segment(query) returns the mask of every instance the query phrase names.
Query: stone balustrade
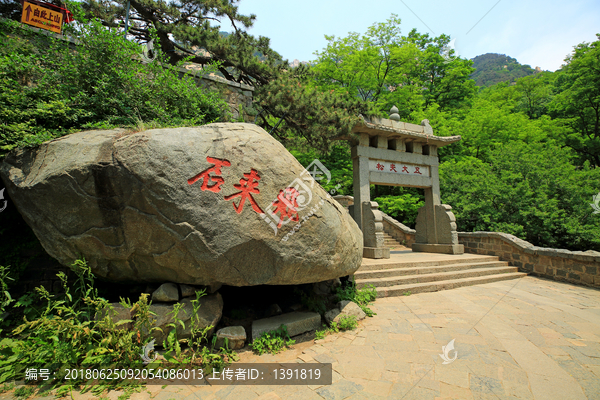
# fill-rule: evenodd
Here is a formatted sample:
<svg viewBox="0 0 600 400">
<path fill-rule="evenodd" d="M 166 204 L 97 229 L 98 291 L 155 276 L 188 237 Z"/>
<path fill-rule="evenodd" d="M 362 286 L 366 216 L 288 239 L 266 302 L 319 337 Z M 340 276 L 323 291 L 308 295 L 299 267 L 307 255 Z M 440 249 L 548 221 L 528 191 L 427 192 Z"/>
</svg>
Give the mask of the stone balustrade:
<svg viewBox="0 0 600 400">
<path fill-rule="evenodd" d="M 531 273 L 532 275 L 549 278 L 556 280 L 582 284 L 588 286 L 600 287 L 600 252 L 590 250 L 585 252 L 538 247 L 509 234 L 494 232 L 458 232 L 459 242 L 465 246 L 465 252 L 478 254 L 498 256 L 502 261 L 507 261 L 510 265 L 518 267 L 521 271 Z"/>
</svg>

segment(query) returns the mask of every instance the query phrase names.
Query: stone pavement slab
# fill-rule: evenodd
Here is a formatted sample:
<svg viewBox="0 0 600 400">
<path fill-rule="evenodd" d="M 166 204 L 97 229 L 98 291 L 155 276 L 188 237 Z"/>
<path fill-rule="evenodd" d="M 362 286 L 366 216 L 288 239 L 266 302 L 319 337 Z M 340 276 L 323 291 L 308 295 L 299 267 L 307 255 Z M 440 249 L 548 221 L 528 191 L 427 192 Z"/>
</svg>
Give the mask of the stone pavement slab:
<svg viewBox="0 0 600 400">
<path fill-rule="evenodd" d="M 135 400 L 202 399 L 274 399 L 432 399 L 512 399 L 557 400 L 580 399 L 600 399 L 600 290 L 531 277 L 521 279 L 460 288 L 447 291 L 379 299 L 370 307 L 378 314 L 360 322 L 356 330 L 332 335 L 316 342 L 300 343 L 282 354 L 257 356 L 247 351 L 240 352 L 241 362 L 319 362 L 333 364 L 333 385 L 267 386 L 173 386 L 165 388 L 149 387 L 131 398 Z M 454 339 L 454 348 L 441 349 Z"/>
</svg>

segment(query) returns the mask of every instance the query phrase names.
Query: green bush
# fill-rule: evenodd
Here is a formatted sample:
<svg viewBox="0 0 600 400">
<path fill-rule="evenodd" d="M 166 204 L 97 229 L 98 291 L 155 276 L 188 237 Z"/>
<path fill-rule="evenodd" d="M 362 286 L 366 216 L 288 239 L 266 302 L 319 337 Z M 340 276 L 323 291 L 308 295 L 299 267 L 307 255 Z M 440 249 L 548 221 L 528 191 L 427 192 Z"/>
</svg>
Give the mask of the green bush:
<svg viewBox="0 0 600 400">
<path fill-rule="evenodd" d="M 193 126 L 226 119 L 227 105 L 216 92 L 207 92 L 197 86 L 191 77 L 179 78 L 178 69 L 163 62 L 165 56 L 158 51 L 156 61 L 146 64 L 139 63 L 140 46 L 123 38 L 118 32 L 104 27 L 98 22 L 85 23 L 75 38 L 79 41 L 76 45 L 32 32 L 14 21 L 0 20 L 0 156 L 15 147 L 33 145 L 83 129 L 108 128 L 118 126 L 135 127 L 148 122 L 152 126 Z"/>
<path fill-rule="evenodd" d="M 410 227 L 414 228 L 419 208 L 420 208 L 424 205 L 424 201 L 418 196 L 410 193 L 406 193 L 398 196 L 392 196 L 378 197 L 374 199 L 378 204 L 381 211 L 389 215 L 400 222 Z"/>
<path fill-rule="evenodd" d="M 344 331 L 350 330 L 354 330 L 358 326 L 358 322 L 355 316 L 349 315 L 345 315 L 340 318 L 338 325 L 339 330 Z"/>
</svg>

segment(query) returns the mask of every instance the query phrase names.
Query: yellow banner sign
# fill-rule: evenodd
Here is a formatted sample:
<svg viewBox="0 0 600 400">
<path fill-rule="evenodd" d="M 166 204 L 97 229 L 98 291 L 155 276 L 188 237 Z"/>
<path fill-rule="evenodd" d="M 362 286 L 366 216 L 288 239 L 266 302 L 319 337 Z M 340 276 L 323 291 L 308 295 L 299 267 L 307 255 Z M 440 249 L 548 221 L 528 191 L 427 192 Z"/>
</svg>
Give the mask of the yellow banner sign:
<svg viewBox="0 0 600 400">
<path fill-rule="evenodd" d="M 24 1 L 23 10 L 21 22 L 43 29 L 49 30 L 61 34 L 63 14 L 43 7 L 38 5 L 29 3 L 30 2 Z"/>
</svg>

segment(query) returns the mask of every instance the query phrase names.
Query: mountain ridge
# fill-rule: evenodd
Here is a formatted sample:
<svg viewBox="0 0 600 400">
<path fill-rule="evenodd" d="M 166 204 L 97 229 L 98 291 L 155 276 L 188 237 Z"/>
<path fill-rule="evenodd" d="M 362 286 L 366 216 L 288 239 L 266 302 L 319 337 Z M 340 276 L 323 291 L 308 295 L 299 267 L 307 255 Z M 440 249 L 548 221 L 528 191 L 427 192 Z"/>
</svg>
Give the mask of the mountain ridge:
<svg viewBox="0 0 600 400">
<path fill-rule="evenodd" d="M 469 76 L 475 81 L 477 86 L 482 86 L 484 87 L 491 86 L 500 82 L 515 82 L 517 79 L 534 74 L 541 71 L 540 67 L 533 68 L 529 65 L 525 64 L 520 64 L 516 59 L 504 54 L 492 53 L 486 53 L 472 58 L 473 67 L 477 70 Z"/>
</svg>

